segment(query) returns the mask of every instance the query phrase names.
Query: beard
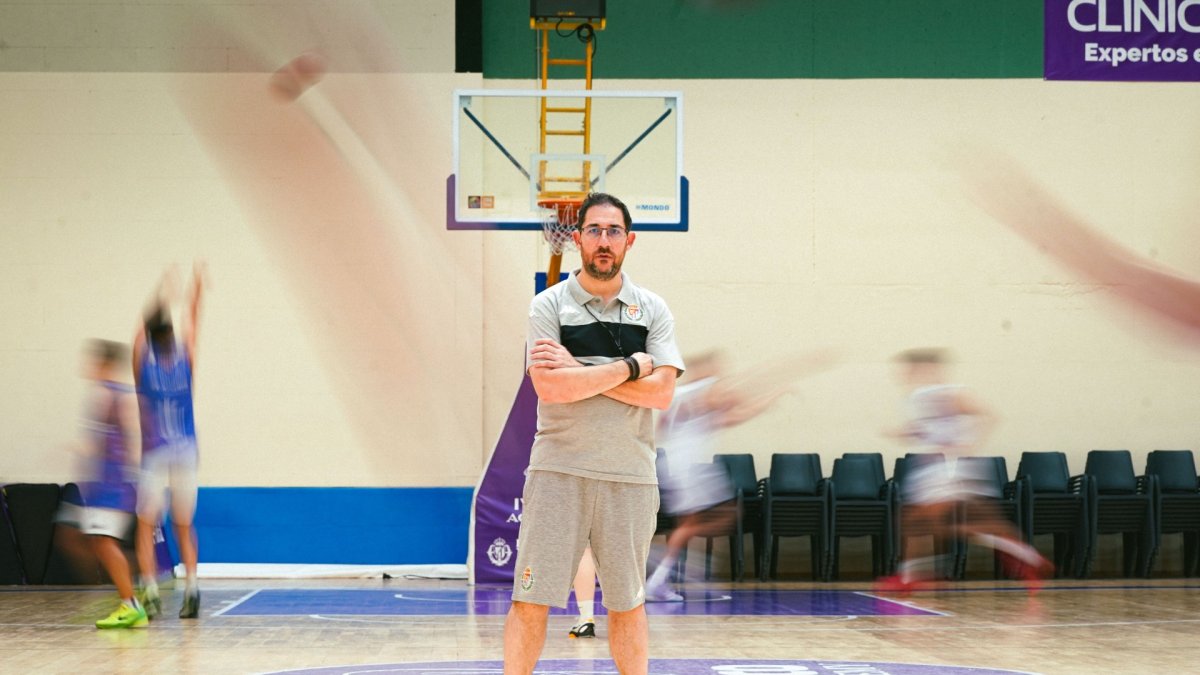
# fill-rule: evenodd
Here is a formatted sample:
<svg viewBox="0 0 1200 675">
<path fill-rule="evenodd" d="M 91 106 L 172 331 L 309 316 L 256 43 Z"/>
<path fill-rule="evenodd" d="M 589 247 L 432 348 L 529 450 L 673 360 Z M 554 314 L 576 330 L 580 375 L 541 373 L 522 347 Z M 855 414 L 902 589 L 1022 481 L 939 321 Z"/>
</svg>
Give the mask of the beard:
<svg viewBox="0 0 1200 675">
<path fill-rule="evenodd" d="M 620 274 L 623 259 L 619 259 L 611 249 L 599 249 L 590 256 L 583 260 L 584 268 L 590 276 L 599 281 L 608 281 Z M 608 254 L 612 259 L 610 270 L 604 271 L 600 270 L 595 263 L 595 256 L 600 253 Z"/>
</svg>

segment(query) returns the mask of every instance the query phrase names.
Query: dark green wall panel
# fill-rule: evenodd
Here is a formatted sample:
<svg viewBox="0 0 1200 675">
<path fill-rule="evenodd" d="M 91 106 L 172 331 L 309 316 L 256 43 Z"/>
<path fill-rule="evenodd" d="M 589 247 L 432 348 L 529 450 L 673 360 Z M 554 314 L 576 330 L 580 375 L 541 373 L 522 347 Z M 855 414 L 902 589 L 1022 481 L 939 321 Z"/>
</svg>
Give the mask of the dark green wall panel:
<svg viewBox="0 0 1200 675">
<path fill-rule="evenodd" d="M 1042 0 L 723 0 L 608 0 L 608 29 L 599 33 L 595 73 L 598 78 L 987 78 L 1042 77 Z M 485 78 L 536 78 L 535 32 L 528 27 L 528 2 L 521 0 L 484 0 L 484 74 Z M 581 56 L 581 44 L 573 37 L 552 37 L 554 55 Z M 579 78 L 579 69 L 552 69 L 552 76 Z"/>
</svg>

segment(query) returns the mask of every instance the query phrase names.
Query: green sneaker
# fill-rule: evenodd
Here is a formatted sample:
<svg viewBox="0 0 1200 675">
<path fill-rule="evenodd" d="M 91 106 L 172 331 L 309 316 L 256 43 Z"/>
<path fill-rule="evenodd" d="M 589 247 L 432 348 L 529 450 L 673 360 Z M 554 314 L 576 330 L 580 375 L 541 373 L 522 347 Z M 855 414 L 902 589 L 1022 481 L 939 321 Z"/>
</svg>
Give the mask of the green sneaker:
<svg viewBox="0 0 1200 675">
<path fill-rule="evenodd" d="M 144 609 L 147 618 L 154 619 L 161 614 L 161 600 L 157 593 L 149 593 L 144 589 L 139 589 L 137 593 L 137 598 L 140 604 Z"/>
<path fill-rule="evenodd" d="M 129 628 L 137 628 L 147 626 L 149 622 L 147 613 L 141 605 L 135 607 L 123 603 L 107 617 L 96 622 L 96 627 L 100 629 Z"/>
<path fill-rule="evenodd" d="M 186 594 L 179 614 L 179 618 L 184 619 L 193 619 L 198 617 L 200 602 L 200 595 L 199 590 Z"/>
</svg>

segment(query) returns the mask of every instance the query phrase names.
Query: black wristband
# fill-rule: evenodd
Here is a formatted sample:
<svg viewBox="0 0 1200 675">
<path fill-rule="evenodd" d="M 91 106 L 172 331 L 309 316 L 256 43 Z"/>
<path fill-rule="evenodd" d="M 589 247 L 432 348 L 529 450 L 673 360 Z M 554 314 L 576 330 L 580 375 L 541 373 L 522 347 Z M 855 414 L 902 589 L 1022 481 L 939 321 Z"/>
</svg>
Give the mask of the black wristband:
<svg viewBox="0 0 1200 675">
<path fill-rule="evenodd" d="M 627 381 L 633 381 L 639 379 L 640 375 L 640 367 L 637 360 L 633 356 L 626 356 L 623 360 L 629 368 L 630 374 Z"/>
</svg>

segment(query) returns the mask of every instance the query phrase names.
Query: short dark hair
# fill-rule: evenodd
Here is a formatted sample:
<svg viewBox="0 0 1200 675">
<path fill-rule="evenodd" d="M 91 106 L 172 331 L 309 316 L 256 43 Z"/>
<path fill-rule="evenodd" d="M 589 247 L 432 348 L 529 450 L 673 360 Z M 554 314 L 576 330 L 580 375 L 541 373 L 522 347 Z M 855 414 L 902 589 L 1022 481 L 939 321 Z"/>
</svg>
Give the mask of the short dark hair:
<svg viewBox="0 0 1200 675">
<path fill-rule="evenodd" d="M 146 314 L 144 326 L 147 339 L 158 353 L 169 353 L 174 347 L 174 336 L 173 325 L 169 308 L 160 304 L 151 308 Z"/>
<path fill-rule="evenodd" d="M 128 358 L 128 350 L 127 346 L 121 343 L 108 340 L 98 339 L 93 339 L 88 341 L 86 349 L 87 353 L 99 363 L 106 366 L 116 366 Z"/>
<path fill-rule="evenodd" d="M 610 194 L 597 192 L 593 192 L 588 194 L 579 207 L 576 227 L 581 230 L 584 225 L 587 211 L 593 206 L 600 205 L 609 205 L 618 208 L 621 212 L 623 217 L 626 230 L 631 232 L 632 228 L 632 220 L 628 209 L 622 201 Z"/>
<path fill-rule="evenodd" d="M 910 349 L 900 353 L 895 358 L 897 361 L 911 365 L 924 364 L 943 364 L 950 360 L 946 350 L 938 348 L 918 348 L 916 349 Z"/>
</svg>

